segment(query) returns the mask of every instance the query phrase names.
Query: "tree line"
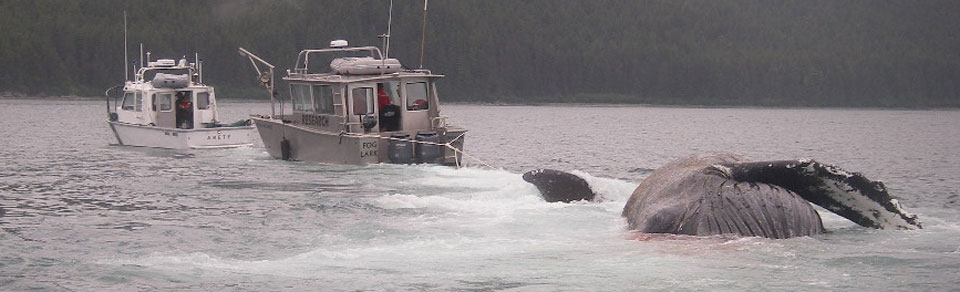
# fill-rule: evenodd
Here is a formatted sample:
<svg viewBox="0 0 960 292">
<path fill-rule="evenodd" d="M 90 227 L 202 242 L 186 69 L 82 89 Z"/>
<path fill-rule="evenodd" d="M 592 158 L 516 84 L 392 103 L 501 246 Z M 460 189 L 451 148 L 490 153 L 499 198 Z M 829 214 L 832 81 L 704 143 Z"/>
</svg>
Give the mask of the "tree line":
<svg viewBox="0 0 960 292">
<path fill-rule="evenodd" d="M 687 0 L 643 1 L 625 0 L 462 0 L 430 2 L 427 18 L 424 67 L 448 76 L 439 86 L 444 101 L 528 103 L 557 102 L 716 105 L 920 107 L 960 107 L 960 2 L 948 0 L 903 1 L 899 0 L 800 0 L 796 1 L 742 0 L 731 1 Z M 247 60 L 237 55 L 237 47 L 243 47 L 276 64 L 281 73 L 292 67 L 300 49 L 325 47 L 331 39 L 347 39 L 354 45 L 381 45 L 377 35 L 386 33 L 389 0 L 326 1 L 176 0 L 151 1 L 119 0 L 77 1 L 41 0 L 2 0 L 0 8 L 0 91 L 33 95 L 100 95 L 105 88 L 123 82 L 123 32 L 123 11 L 127 11 L 130 59 L 137 59 L 140 42 L 155 57 L 178 58 L 198 52 L 204 62 L 204 81 L 216 87 L 221 98 L 264 98 Z M 395 0 L 393 12 L 391 54 L 408 67 L 419 67 L 423 0 Z"/>
</svg>

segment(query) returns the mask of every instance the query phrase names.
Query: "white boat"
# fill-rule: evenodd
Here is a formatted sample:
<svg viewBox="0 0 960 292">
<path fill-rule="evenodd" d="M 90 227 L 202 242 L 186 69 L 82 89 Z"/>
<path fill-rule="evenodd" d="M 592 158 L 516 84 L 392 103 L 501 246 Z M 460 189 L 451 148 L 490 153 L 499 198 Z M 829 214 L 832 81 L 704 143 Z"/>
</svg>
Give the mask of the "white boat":
<svg viewBox="0 0 960 292">
<path fill-rule="evenodd" d="M 122 87 L 122 96 L 114 97 L 112 106 L 109 98 L 111 90 L 121 86 L 116 86 L 107 90 L 108 124 L 119 145 L 180 149 L 221 148 L 251 145 L 252 137 L 255 128 L 249 120 L 244 120 L 230 124 L 222 124 L 218 112 L 214 88 L 203 84 L 199 61 L 189 64 L 185 58 L 178 61 L 171 59 L 161 59 L 151 62 L 148 52 L 146 66 L 142 67 L 136 72 L 134 80 L 128 80 Z"/>
<path fill-rule="evenodd" d="M 273 107 L 270 116 L 252 116 L 267 152 L 273 157 L 286 160 L 298 160 L 337 164 L 356 164 L 393 163 L 398 164 L 425 163 L 461 166 L 465 129 L 447 124 L 447 118 L 442 115 L 435 83 L 445 76 L 423 69 L 403 69 L 398 60 L 384 57 L 378 48 L 373 46 L 349 47 L 345 40 L 332 41 L 330 48 L 304 50 L 300 52 L 295 68 L 284 77 L 290 88 L 289 114 L 284 112 L 282 98 L 280 115 Z M 271 94 L 271 107 L 275 104 L 273 84 L 274 66 L 240 47 L 240 54 L 249 58 L 259 75 L 259 79 Z M 318 71 L 318 67 L 318 63 L 323 65 L 330 64 L 330 71 Z M 269 70 L 261 71 L 259 66 L 266 66 Z"/>
</svg>

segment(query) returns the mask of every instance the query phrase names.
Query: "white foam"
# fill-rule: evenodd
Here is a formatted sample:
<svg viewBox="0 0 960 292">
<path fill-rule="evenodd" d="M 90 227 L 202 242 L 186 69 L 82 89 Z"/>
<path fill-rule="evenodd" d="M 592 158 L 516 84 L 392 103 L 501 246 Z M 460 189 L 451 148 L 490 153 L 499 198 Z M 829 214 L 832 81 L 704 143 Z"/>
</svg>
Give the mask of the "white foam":
<svg viewBox="0 0 960 292">
<path fill-rule="evenodd" d="M 632 182 L 616 179 L 600 177 L 597 177 L 585 172 L 579 170 L 575 170 L 570 172 L 584 179 L 595 193 L 601 196 L 606 201 L 625 202 L 632 194 L 639 182 Z"/>
<path fill-rule="evenodd" d="M 250 262 L 239 260 L 225 260 L 203 253 L 197 252 L 184 254 L 168 253 L 157 253 L 141 258 L 117 260 L 112 262 L 106 261 L 99 261 L 105 264 L 113 263 L 123 265 L 139 265 L 158 269 L 181 270 L 188 268 L 198 268 L 210 270 L 243 270 Z"/>
</svg>

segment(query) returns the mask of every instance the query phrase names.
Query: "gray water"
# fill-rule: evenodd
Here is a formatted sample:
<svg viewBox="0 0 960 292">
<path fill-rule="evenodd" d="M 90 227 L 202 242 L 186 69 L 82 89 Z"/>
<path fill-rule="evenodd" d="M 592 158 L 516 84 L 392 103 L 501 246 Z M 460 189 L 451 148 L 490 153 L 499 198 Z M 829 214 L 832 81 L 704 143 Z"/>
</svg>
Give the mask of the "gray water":
<svg viewBox="0 0 960 292">
<path fill-rule="evenodd" d="M 259 145 L 227 150 L 180 151 L 113 146 L 101 101 L 0 100 L 0 290 L 108 291 L 171 290 L 418 291 L 422 290 L 539 291 L 707 290 L 712 291 L 776 290 L 787 291 L 948 291 L 960 289 L 960 233 L 957 184 L 960 173 L 960 111 L 790 109 L 508 106 L 449 105 L 443 109 L 451 123 L 470 128 L 465 151 L 497 169 L 490 169 L 473 160 L 465 170 L 433 166 L 339 166 L 274 160 Z M 829 234 L 791 239 L 662 237 L 644 241 L 632 240 L 619 213 L 635 184 L 665 162 L 690 154 L 719 151 L 734 152 L 756 159 L 811 158 L 882 180 L 907 210 L 918 214 L 925 224 L 922 231 L 869 230 L 821 210 Z M 608 200 L 600 203 L 548 204 L 519 176 L 523 171 L 539 167 L 558 168 L 583 175 Z M 227 122 L 269 110 L 266 103 L 221 103 L 221 114 Z"/>
</svg>

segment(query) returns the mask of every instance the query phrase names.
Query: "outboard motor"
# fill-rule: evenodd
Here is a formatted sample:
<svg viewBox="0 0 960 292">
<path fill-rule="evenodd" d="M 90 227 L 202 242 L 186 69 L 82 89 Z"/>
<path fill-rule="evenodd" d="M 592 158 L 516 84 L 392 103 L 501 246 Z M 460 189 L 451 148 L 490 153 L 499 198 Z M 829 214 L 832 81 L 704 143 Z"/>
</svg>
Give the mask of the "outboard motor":
<svg viewBox="0 0 960 292">
<path fill-rule="evenodd" d="M 366 115 L 361 118 L 363 127 L 365 132 L 369 132 L 371 129 L 377 125 L 377 118 L 371 115 Z"/>
<path fill-rule="evenodd" d="M 416 152 L 419 163 L 436 163 L 437 159 L 441 158 L 443 153 L 443 149 L 441 145 L 423 144 L 418 142 Z M 440 136 L 434 131 L 419 131 L 416 136 L 416 140 L 425 142 L 440 143 Z"/>
<path fill-rule="evenodd" d="M 414 162 L 414 147 L 409 141 L 389 140 L 388 147 L 388 157 L 391 163 L 398 164 L 409 164 Z M 401 133 L 391 134 L 391 138 L 402 139 L 409 139 L 409 135 Z"/>
</svg>

